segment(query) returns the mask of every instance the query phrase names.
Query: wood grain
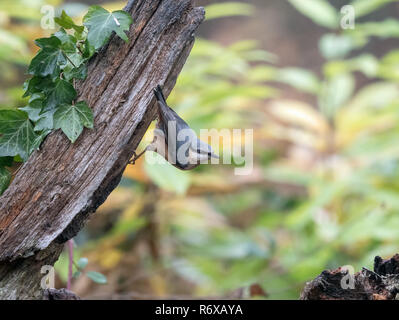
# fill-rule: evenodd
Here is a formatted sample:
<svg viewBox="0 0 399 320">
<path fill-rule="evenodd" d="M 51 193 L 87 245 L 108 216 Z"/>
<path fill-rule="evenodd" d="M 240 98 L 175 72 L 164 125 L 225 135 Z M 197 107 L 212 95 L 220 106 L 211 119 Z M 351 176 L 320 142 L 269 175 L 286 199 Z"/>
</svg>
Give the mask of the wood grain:
<svg viewBox="0 0 399 320">
<path fill-rule="evenodd" d="M 94 130 L 85 130 L 79 139 L 72 145 L 60 131 L 50 134 L 41 146 L 41 150 L 34 153 L 19 171 L 10 187 L 0 198 L 0 299 L 39 297 L 41 293 L 39 289 L 41 275 L 38 267 L 44 263 L 53 264 L 58 257 L 62 243 L 76 235 L 87 219 L 105 200 L 119 182 L 124 169 L 155 115 L 155 100 L 151 90 L 160 83 L 167 94 L 171 91 L 192 47 L 195 31 L 204 18 L 204 9 L 193 7 L 192 0 L 137 0 L 129 2 L 125 9 L 132 14 L 133 22 L 129 32 L 129 44 L 115 36 L 89 63 L 89 75 L 85 81 L 76 85 L 79 95 L 78 100 L 86 100 L 94 112 L 95 126 Z M 20 279 L 24 280 L 25 290 L 14 289 L 21 283 Z M 13 290 L 9 281 L 13 281 Z"/>
</svg>

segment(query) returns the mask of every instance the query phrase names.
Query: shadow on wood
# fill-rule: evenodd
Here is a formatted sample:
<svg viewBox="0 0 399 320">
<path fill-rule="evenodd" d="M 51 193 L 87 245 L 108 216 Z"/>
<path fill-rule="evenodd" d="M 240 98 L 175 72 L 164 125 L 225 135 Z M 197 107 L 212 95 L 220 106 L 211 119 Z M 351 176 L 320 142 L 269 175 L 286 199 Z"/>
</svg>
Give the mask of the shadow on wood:
<svg viewBox="0 0 399 320">
<path fill-rule="evenodd" d="M 115 37 L 90 61 L 87 80 L 77 85 L 80 100 L 86 100 L 94 112 L 94 130 L 86 130 L 73 145 L 58 131 L 49 135 L 39 151 L 34 152 L 18 173 L 10 187 L 0 198 L 0 299 L 21 299 L 44 298 L 40 283 L 43 276 L 40 272 L 42 265 L 53 265 L 58 258 L 64 242 L 77 234 L 87 219 L 105 200 L 120 181 L 123 171 L 155 115 L 155 100 L 151 90 L 158 84 L 163 85 L 166 95 L 170 92 L 185 62 L 194 41 L 194 33 L 204 17 L 204 9 L 194 8 L 191 0 L 137 0 L 129 2 L 125 9 L 132 14 L 133 22 L 129 34 L 129 44 Z"/>
</svg>

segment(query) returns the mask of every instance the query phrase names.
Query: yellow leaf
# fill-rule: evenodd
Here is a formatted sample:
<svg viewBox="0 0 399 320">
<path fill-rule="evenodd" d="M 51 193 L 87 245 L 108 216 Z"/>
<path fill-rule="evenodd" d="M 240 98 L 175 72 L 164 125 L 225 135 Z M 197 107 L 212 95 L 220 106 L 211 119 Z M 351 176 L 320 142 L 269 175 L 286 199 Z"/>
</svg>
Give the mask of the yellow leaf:
<svg viewBox="0 0 399 320">
<path fill-rule="evenodd" d="M 150 181 L 144 169 L 143 165 L 145 160 L 145 156 L 144 155 L 139 159 L 138 159 L 134 165 L 128 165 L 125 170 L 123 175 L 133 180 L 143 183 L 149 183 Z"/>
<path fill-rule="evenodd" d="M 322 134 L 326 134 L 329 130 L 329 125 L 326 119 L 315 109 L 311 106 L 305 103 L 297 101 L 289 100 L 276 100 L 271 103 L 267 110 L 269 112 L 275 117 L 284 122 L 288 124 L 296 126 L 300 126 L 307 130 L 315 131 Z"/>
</svg>

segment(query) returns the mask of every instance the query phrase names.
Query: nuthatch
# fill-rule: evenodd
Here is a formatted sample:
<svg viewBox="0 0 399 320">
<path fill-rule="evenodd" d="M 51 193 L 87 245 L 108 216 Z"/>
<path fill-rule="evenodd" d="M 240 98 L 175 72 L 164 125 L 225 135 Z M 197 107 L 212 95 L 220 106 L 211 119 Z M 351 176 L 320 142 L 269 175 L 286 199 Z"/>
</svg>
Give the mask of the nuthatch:
<svg viewBox="0 0 399 320">
<path fill-rule="evenodd" d="M 170 108 L 167 104 L 161 88 L 159 85 L 154 89 L 154 93 L 157 100 L 158 110 L 158 119 L 156 127 L 154 131 L 154 139 L 139 155 L 135 155 L 133 159 L 128 162 L 133 165 L 137 159 L 147 151 L 154 151 L 163 156 L 169 162 L 177 168 L 183 170 L 189 170 L 194 168 L 202 163 L 206 163 L 212 158 L 219 158 L 212 150 L 208 144 L 200 140 L 195 133 L 184 120 L 179 117 L 175 111 Z"/>
</svg>

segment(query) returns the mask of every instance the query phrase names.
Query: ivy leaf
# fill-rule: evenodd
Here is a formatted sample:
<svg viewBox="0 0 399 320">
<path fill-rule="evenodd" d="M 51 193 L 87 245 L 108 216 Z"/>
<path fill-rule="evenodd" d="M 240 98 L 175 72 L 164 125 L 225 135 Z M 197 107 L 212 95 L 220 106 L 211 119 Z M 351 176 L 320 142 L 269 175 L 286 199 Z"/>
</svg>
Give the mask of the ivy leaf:
<svg viewBox="0 0 399 320">
<path fill-rule="evenodd" d="M 67 34 L 65 30 L 64 29 L 60 29 L 57 33 L 53 34 L 61 41 L 61 47 L 62 51 L 67 58 L 67 66 L 70 65 L 75 68 L 80 66 L 84 61 L 82 56 L 79 52 L 76 46 L 77 40 L 74 36 Z M 62 69 L 66 69 L 64 65 Z"/>
<path fill-rule="evenodd" d="M 74 29 L 77 33 L 81 34 L 84 30 L 84 26 L 79 26 L 75 24 L 71 17 L 67 15 L 65 11 L 63 10 L 60 17 L 58 17 L 54 18 L 55 22 L 62 27 L 66 29 Z"/>
<path fill-rule="evenodd" d="M 40 92 L 36 92 L 38 93 L 33 93 L 29 99 L 29 103 L 33 102 L 35 100 L 44 100 L 45 98 L 45 97 L 44 93 Z"/>
<path fill-rule="evenodd" d="M 31 102 L 25 107 L 18 109 L 27 113 L 30 120 L 31 120 L 35 123 L 34 130 L 35 132 L 50 131 L 53 129 L 53 116 L 55 109 L 50 110 L 43 113 L 41 113 L 43 108 L 43 100 L 36 99 Z M 39 139 L 39 145 L 43 141 Z M 46 135 L 50 132 L 47 133 Z"/>
<path fill-rule="evenodd" d="M 95 51 L 95 49 L 93 45 L 92 46 L 86 38 L 83 52 L 83 56 L 85 59 L 89 59 L 90 58 L 94 55 Z"/>
<path fill-rule="evenodd" d="M 62 47 L 64 49 L 66 48 L 70 50 L 73 48 L 76 49 L 76 45 L 77 39 L 73 36 L 68 34 L 65 30 L 65 29 L 62 28 L 53 35 L 58 38 L 60 41 L 61 42 L 60 47 Z"/>
<path fill-rule="evenodd" d="M 28 72 L 33 75 L 45 77 L 49 75 L 55 78 L 60 72 L 60 68 L 67 64 L 67 60 L 63 51 L 61 48 L 61 42 L 56 36 L 52 36 L 49 38 L 45 38 L 37 39 L 35 42 L 41 49 L 37 55 L 33 58 L 29 67 Z"/>
<path fill-rule="evenodd" d="M 78 111 L 80 115 L 82 122 L 85 127 L 89 129 L 93 129 L 94 125 L 94 119 L 93 112 L 84 101 L 81 101 L 76 104 L 76 106 Z"/>
<path fill-rule="evenodd" d="M 76 98 L 77 94 L 72 84 L 62 79 L 57 79 L 54 84 L 54 85 L 49 87 L 45 89 L 47 94 L 47 98 L 45 102 L 45 108 L 43 109 L 43 113 L 54 109 L 59 105 L 64 104 L 71 104 L 74 99 Z"/>
<path fill-rule="evenodd" d="M 34 82 L 36 80 L 33 80 L 35 77 L 28 79 L 23 83 L 23 87 L 24 93 L 22 97 L 24 98 L 29 96 L 36 92 L 37 92 Z"/>
<path fill-rule="evenodd" d="M 89 271 L 88 273 L 87 271 L 87 276 L 96 283 L 101 284 L 106 284 L 107 282 L 107 277 L 102 274 L 98 272 L 93 271 Z"/>
<path fill-rule="evenodd" d="M 23 85 L 23 88 L 25 92 L 23 96 L 23 98 L 27 97 L 28 96 L 32 96 L 36 94 L 41 94 L 44 96 L 43 92 L 46 88 L 51 87 L 53 82 L 52 81 L 49 77 L 41 77 L 35 76 L 25 81 Z"/>
<path fill-rule="evenodd" d="M 86 14 L 83 19 L 83 24 L 87 27 L 88 31 L 88 41 L 93 45 L 96 50 L 103 46 L 109 39 L 112 33 L 112 32 L 116 32 L 117 35 L 127 42 L 128 38 L 125 32 L 129 30 L 130 25 L 132 21 L 131 15 L 122 10 L 110 12 L 99 6 L 91 6 Z"/>
<path fill-rule="evenodd" d="M 92 111 L 85 102 L 80 102 L 75 105 L 71 105 L 65 104 L 61 105 L 58 109 L 54 114 L 54 128 L 62 130 L 72 143 L 74 143 L 83 131 L 83 127 L 93 128 L 93 115 Z"/>
<path fill-rule="evenodd" d="M 35 128 L 34 126 L 34 131 L 37 132 L 45 130 L 50 130 L 54 128 L 54 125 L 53 116 L 56 110 L 54 109 L 52 109 L 41 114 L 40 117 L 36 123 Z"/>
<path fill-rule="evenodd" d="M 81 64 L 78 68 L 74 68 L 69 66 L 64 69 L 64 72 L 63 70 L 65 80 L 69 81 L 73 79 L 79 79 L 83 80 L 86 79 L 87 75 L 87 65 L 85 64 Z"/>
<path fill-rule="evenodd" d="M 61 129 L 71 142 L 74 143 L 83 131 L 83 125 L 80 118 L 78 113 L 75 107 L 71 105 L 61 105 L 54 115 L 54 125 L 55 129 Z"/>
<path fill-rule="evenodd" d="M 19 155 L 25 162 L 34 149 L 38 147 L 38 140 L 37 142 L 38 135 L 34 132 L 32 124 L 24 112 L 17 110 L 0 110 L 0 157 Z"/>
<path fill-rule="evenodd" d="M 23 159 L 18 155 L 14 157 L 13 160 L 14 162 L 21 163 L 23 162 Z"/>
<path fill-rule="evenodd" d="M 34 141 L 33 146 L 34 150 L 39 150 L 41 144 L 45 138 L 51 131 L 52 130 L 44 130 L 38 135 Z"/>
<path fill-rule="evenodd" d="M 36 45 L 40 47 L 42 49 L 59 48 L 61 44 L 61 42 L 58 38 L 53 35 L 47 38 L 39 38 L 34 41 Z"/>
<path fill-rule="evenodd" d="M 13 163 L 13 157 L 0 157 L 0 167 L 11 167 Z"/>
<path fill-rule="evenodd" d="M 40 114 L 42 110 L 43 106 L 43 100 L 37 99 L 31 102 L 25 107 L 19 108 L 19 110 L 21 110 L 27 113 L 30 120 L 34 121 L 35 122 L 39 120 L 40 118 Z"/>
<path fill-rule="evenodd" d="M 0 195 L 2 195 L 2 194 L 7 188 L 8 187 L 11 180 L 11 173 L 5 168 L 0 166 Z"/>
</svg>

